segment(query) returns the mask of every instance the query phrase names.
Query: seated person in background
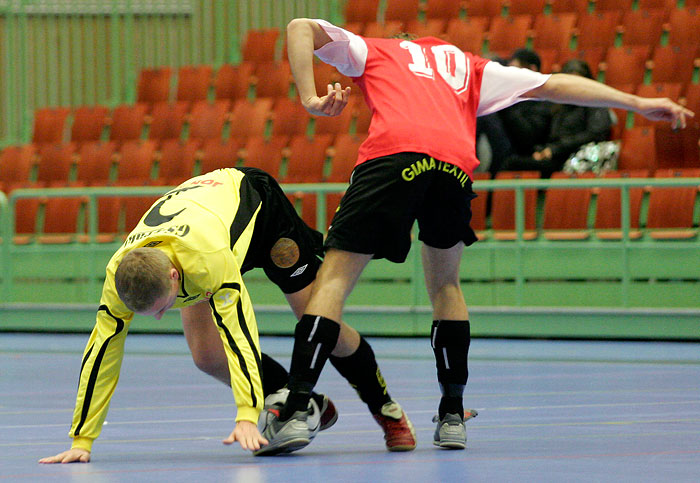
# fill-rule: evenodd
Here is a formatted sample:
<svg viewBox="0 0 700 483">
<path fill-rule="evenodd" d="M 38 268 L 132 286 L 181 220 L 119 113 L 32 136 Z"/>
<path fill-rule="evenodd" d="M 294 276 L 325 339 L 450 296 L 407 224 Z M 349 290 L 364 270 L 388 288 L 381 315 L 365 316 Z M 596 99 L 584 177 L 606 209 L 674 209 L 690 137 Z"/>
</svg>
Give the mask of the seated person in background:
<svg viewBox="0 0 700 483">
<path fill-rule="evenodd" d="M 608 139 L 612 125 L 612 121 L 608 108 L 588 107 L 565 104 L 556 104 L 551 106 L 552 117 L 547 140 L 542 144 L 535 147 L 533 152 L 529 155 L 517 155 L 511 156 L 506 160 L 503 170 L 531 170 L 540 171 L 542 177 L 550 177 L 552 173 L 561 170 L 565 162 L 571 154 L 577 151 L 579 147 L 590 142 L 600 142 Z M 576 59 L 572 59 L 565 63 L 562 69 L 562 73 L 577 75 L 591 79 L 593 78 L 589 67 L 586 62 Z"/>
<path fill-rule="evenodd" d="M 552 104 L 548 102 L 526 101 L 512 105 L 496 113 L 477 118 L 477 138 L 482 134 L 486 136 L 491 150 L 491 160 L 488 170 L 493 176 L 502 169 L 507 159 L 514 155 L 529 156 L 535 151 L 535 146 L 546 142 L 550 124 Z M 528 69 L 536 72 L 540 72 L 541 64 L 540 58 L 537 53 L 529 49 L 521 48 L 514 52 L 507 65 Z"/>
</svg>

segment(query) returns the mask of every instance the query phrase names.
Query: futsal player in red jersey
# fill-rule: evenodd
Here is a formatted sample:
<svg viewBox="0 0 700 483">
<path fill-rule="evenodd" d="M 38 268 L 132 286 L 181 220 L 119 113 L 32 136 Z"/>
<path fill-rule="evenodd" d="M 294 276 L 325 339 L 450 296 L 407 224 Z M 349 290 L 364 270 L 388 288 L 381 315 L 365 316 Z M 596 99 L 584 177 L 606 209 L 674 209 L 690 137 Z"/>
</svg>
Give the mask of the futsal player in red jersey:
<svg viewBox="0 0 700 483">
<path fill-rule="evenodd" d="M 309 395 L 328 359 L 354 387 L 383 429 L 388 450 L 410 450 L 416 447 L 415 432 L 404 411 L 389 395 L 371 347 L 357 332 L 342 321 L 342 310 L 346 299 L 367 263 L 373 258 L 385 258 L 396 263 L 404 262 L 410 247 L 410 230 L 417 219 L 426 284 L 433 311 L 431 342 L 436 361 L 438 383 L 442 392 L 433 443 L 439 447 L 461 449 L 467 446 L 462 397 L 468 376 L 467 357 L 470 340 L 469 317 L 458 274 L 462 250 L 477 240 L 470 226 L 471 174 L 478 164 L 475 152 L 475 117 L 491 113 L 523 100 L 547 100 L 561 103 L 629 109 L 653 120 L 670 122 L 681 129 L 693 113 L 665 98 L 651 99 L 630 95 L 585 78 L 563 74 L 546 75 L 489 61 L 432 37 L 413 40 L 363 38 L 322 20 L 294 19 L 287 27 L 288 55 L 301 101 L 311 115 L 336 116 L 346 107 L 351 89 L 328 85 L 328 94 L 318 97 L 313 75 L 313 55 L 332 65 L 358 85 L 372 113 L 368 137 L 361 147 L 349 186 L 332 221 L 325 244 L 326 254 L 303 317 L 296 326 L 288 398 L 277 419 L 267 426 L 264 435 L 270 442 L 289 437 L 296 420 L 304 420 Z"/>
</svg>

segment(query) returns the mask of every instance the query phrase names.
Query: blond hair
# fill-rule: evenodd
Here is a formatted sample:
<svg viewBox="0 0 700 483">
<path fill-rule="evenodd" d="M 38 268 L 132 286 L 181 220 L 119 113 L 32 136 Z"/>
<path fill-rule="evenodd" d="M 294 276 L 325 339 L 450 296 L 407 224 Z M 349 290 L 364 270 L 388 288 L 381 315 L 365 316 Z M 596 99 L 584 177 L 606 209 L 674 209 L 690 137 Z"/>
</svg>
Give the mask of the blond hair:
<svg viewBox="0 0 700 483">
<path fill-rule="evenodd" d="M 115 274 L 115 281 L 116 289 L 120 298 L 129 309 L 135 312 L 141 312 L 150 309 L 158 298 L 166 294 L 169 288 L 169 275 L 172 264 L 165 253 L 155 248 L 136 248 L 127 253 L 120 262 Z"/>
</svg>

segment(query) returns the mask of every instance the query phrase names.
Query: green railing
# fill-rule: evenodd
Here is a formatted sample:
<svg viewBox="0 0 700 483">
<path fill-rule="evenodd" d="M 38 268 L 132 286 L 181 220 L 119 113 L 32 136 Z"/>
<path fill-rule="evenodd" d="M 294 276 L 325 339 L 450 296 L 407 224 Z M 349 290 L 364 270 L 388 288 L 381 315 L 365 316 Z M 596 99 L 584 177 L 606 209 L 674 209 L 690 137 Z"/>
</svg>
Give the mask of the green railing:
<svg viewBox="0 0 700 483">
<path fill-rule="evenodd" d="M 516 190 L 516 235 L 513 241 L 496 240 L 492 235 L 465 250 L 460 275 L 472 318 L 472 331 L 475 336 L 660 339 L 677 340 L 700 340 L 700 237 L 682 241 L 658 241 L 644 235 L 641 239 L 631 239 L 628 214 L 629 189 L 643 187 L 700 186 L 700 178 L 642 179 L 515 180 L 477 181 L 477 190 Z M 0 233 L 3 242 L 0 257 L 0 330 L 90 331 L 107 261 L 121 242 L 97 243 L 97 199 L 109 196 L 150 196 L 162 194 L 166 187 L 49 189 L 45 190 L 15 190 L 8 199 L 0 193 Z M 346 321 L 368 335 L 425 335 L 429 329 L 430 308 L 423 281 L 419 242 L 415 241 L 405 264 L 394 264 L 380 259 L 369 264 L 348 301 Z M 534 240 L 524 239 L 525 189 L 586 188 L 621 188 L 622 237 L 618 240 L 599 240 L 593 236 L 581 241 L 552 241 L 540 236 Z M 18 199 L 52 197 L 86 197 L 88 214 L 87 231 L 89 241 L 57 245 L 29 244 L 15 246 L 13 208 Z M 262 334 L 292 334 L 294 322 L 281 292 L 256 269 L 245 276 L 254 301 Z M 283 185 L 287 192 L 318 192 L 317 220 L 325 220 L 325 194 L 344 191 L 345 184 Z M 131 330 L 178 332 L 182 330 L 175 310 L 160 321 L 138 321 Z M 696 202 L 696 229 L 700 210 Z"/>
</svg>

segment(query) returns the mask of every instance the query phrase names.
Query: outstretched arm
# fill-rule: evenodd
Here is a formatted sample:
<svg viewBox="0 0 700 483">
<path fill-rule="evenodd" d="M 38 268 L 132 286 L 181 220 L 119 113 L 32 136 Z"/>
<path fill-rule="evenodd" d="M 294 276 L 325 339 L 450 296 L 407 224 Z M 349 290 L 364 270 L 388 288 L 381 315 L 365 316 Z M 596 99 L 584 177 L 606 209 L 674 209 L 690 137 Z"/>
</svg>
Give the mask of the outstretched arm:
<svg viewBox="0 0 700 483">
<path fill-rule="evenodd" d="M 579 76 L 567 74 L 553 74 L 544 84 L 526 93 L 521 97 L 548 100 L 559 103 L 598 107 L 620 108 L 634 111 L 654 121 L 665 121 L 671 123 L 674 128 L 685 128 L 687 119 L 694 116 L 693 112 L 667 98 L 646 98 L 623 92 L 599 82 Z"/>
<path fill-rule="evenodd" d="M 302 104 L 309 113 L 320 116 L 334 116 L 340 114 L 347 104 L 350 91 L 349 87 L 343 89 L 339 83 L 334 85 L 328 84 L 328 93 L 320 98 L 317 94 L 313 73 L 313 52 L 331 41 L 331 39 L 316 21 L 308 19 L 294 19 L 287 25 L 287 40 L 288 56 L 292 72 Z"/>
</svg>

